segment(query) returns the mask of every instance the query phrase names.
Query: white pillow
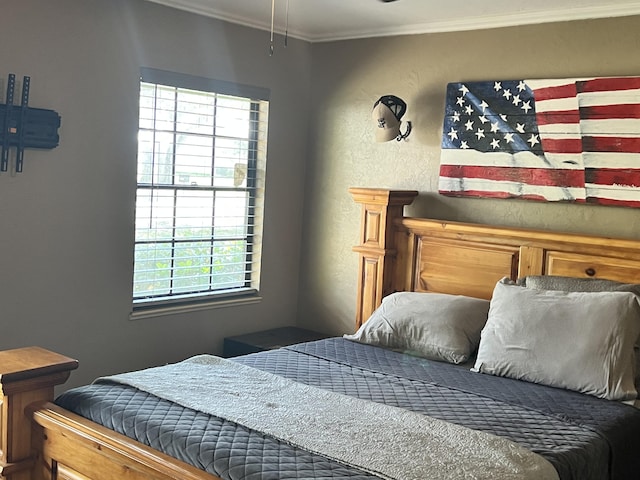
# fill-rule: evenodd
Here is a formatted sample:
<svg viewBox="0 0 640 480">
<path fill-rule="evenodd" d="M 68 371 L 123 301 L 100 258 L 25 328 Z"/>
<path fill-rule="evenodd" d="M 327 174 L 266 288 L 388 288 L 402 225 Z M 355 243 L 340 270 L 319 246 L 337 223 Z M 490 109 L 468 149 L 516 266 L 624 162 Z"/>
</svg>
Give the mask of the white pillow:
<svg viewBox="0 0 640 480">
<path fill-rule="evenodd" d="M 418 356 L 457 364 L 465 362 L 476 349 L 480 339 L 480 332 L 486 321 L 489 308 L 489 301 L 470 297 L 435 293 L 397 292 L 384 298 L 381 305 L 354 335 L 343 335 L 350 340 L 398 350 Z"/>
<path fill-rule="evenodd" d="M 637 397 L 634 381 L 634 344 L 640 332 L 640 306 L 635 294 L 628 292 L 571 292 L 530 289 L 514 285 L 509 279 L 503 279 L 495 286 L 487 323 L 483 329 L 474 371 L 513 378 L 569 389 L 612 400 L 629 400 Z"/>
</svg>

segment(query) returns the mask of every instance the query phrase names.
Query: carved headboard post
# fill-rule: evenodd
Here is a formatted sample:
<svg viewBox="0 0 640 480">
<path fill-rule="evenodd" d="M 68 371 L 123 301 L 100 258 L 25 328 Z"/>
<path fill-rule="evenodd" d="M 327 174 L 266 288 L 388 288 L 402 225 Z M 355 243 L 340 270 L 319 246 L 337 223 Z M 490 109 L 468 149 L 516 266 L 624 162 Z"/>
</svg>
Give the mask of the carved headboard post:
<svg viewBox="0 0 640 480">
<path fill-rule="evenodd" d="M 393 224 L 394 220 L 403 217 L 404 206 L 412 203 L 419 192 L 412 191 L 363 188 L 349 188 L 355 202 L 362 204 L 362 209 L 360 235 L 360 243 L 352 249 L 359 254 L 359 270 L 356 311 L 356 328 L 360 326 L 380 304 L 384 296 L 389 293 L 393 272 L 392 266 L 396 255 L 394 240 Z"/>
</svg>

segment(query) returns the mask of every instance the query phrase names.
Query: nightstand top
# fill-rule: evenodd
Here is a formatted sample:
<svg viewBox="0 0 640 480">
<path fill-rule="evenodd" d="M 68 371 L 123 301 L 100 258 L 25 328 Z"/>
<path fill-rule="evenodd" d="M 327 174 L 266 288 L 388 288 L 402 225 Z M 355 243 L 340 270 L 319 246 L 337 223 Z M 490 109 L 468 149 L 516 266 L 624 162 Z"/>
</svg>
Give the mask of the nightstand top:
<svg viewBox="0 0 640 480">
<path fill-rule="evenodd" d="M 323 339 L 329 337 L 329 335 L 318 332 L 297 327 L 280 327 L 236 336 L 226 337 L 224 340 L 224 356 L 233 356 L 267 350 L 276 349 L 284 346 Z"/>
</svg>

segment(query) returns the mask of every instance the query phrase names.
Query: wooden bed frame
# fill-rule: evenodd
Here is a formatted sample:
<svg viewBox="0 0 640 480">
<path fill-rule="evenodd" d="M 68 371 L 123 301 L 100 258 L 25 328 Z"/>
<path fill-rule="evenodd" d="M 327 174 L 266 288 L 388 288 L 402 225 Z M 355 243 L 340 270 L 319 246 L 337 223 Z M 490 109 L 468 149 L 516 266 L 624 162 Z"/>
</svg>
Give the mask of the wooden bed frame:
<svg viewBox="0 0 640 480">
<path fill-rule="evenodd" d="M 631 283 L 640 283 L 640 241 L 410 218 L 403 215 L 404 206 L 411 203 L 419 192 L 380 189 L 352 188 L 350 192 L 356 202 L 362 205 L 360 240 L 353 250 L 359 254 L 359 283 L 357 293 L 356 326 L 360 326 L 380 303 L 384 296 L 395 291 L 437 292 L 459 294 L 489 299 L 496 282 L 504 276 L 514 279 L 527 275 L 560 275 L 588 278 L 604 278 Z M 0 352 L 0 479 L 14 480 L 41 479 L 85 480 L 90 479 L 125 480 L 150 479 L 212 480 L 217 478 L 52 404 L 55 386 L 63 383 L 78 365 L 76 360 L 36 347 Z"/>
</svg>

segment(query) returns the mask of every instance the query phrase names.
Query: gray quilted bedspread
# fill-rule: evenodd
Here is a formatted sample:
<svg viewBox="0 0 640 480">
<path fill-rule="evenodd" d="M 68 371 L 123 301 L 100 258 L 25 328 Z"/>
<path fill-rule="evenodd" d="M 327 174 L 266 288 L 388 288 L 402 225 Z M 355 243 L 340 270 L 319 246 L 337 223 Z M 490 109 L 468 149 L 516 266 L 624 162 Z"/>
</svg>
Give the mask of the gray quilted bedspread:
<svg viewBox="0 0 640 480">
<path fill-rule="evenodd" d="M 618 480 L 639 478 L 640 464 L 640 411 L 629 406 L 563 390 L 481 374 L 440 362 L 433 362 L 383 349 L 334 338 L 236 358 L 238 362 L 314 386 L 427 414 L 436 418 L 505 437 L 547 458 L 556 468 L 562 480 Z M 371 479 L 371 475 L 308 452 L 222 419 L 206 415 L 120 384 L 95 384 L 70 390 L 59 397 L 56 403 L 87 418 L 225 479 Z"/>
</svg>

